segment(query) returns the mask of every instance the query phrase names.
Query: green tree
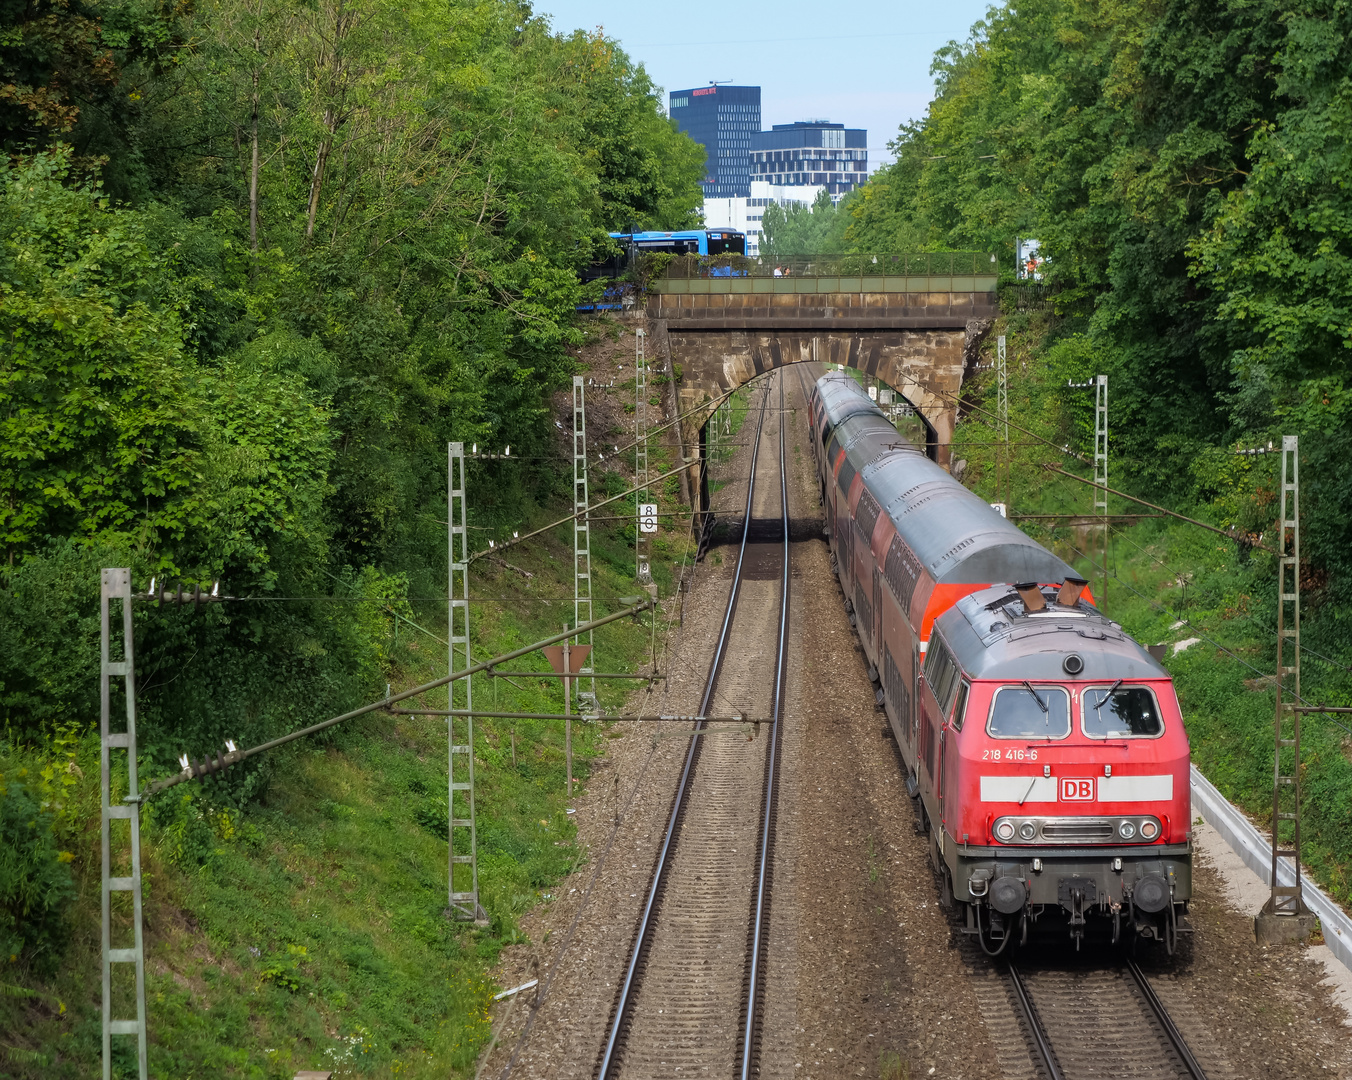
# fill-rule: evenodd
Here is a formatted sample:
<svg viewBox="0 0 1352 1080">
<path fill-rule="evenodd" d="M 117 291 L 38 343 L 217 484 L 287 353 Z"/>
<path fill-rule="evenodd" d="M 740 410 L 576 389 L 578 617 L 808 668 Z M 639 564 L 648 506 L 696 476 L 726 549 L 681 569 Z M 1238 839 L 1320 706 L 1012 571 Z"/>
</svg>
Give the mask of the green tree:
<svg viewBox="0 0 1352 1080">
<path fill-rule="evenodd" d="M 10 566 L 54 536 L 141 544 L 159 553 L 155 564 L 164 571 L 210 578 L 229 570 L 258 582 L 268 579 L 268 537 L 288 529 L 299 534 L 319 527 L 330 440 L 325 414 L 300 381 L 236 362 L 205 369 L 194 366 L 187 351 L 184 312 L 192 308 L 194 284 L 172 250 L 157 250 L 143 213 L 112 209 L 93 183 L 68 184 L 70 153 L 58 150 L 0 170 L 0 369 L 0 486 L 5 498 L 0 534 Z"/>
<path fill-rule="evenodd" d="M 848 211 L 840 209 L 832 200 L 829 192 L 824 189 L 818 193 L 810 207 L 799 203 L 790 203 L 784 207 L 775 202 L 766 207 L 762 220 L 761 258 L 768 261 L 841 252 L 844 248 L 844 231 L 849 220 Z"/>
<path fill-rule="evenodd" d="M 1343 582 L 1352 583 L 1352 523 L 1352 482 L 1345 467 L 1352 444 L 1352 204 L 1345 179 L 1352 167 L 1352 45 L 1352 16 L 1343 5 L 1321 4 L 1284 16 L 1285 39 L 1274 59 L 1276 97 L 1284 109 L 1256 126 L 1244 148 L 1250 167 L 1228 194 L 1209 227 L 1191 242 L 1195 278 L 1215 291 L 1217 334 L 1236 382 L 1234 420 L 1248 430 L 1305 433 L 1303 470 L 1316 481 L 1305 501 L 1307 549 L 1311 542 Z"/>
<path fill-rule="evenodd" d="M 586 162 L 597 174 L 601 204 L 599 225 L 610 231 L 637 229 L 679 230 L 698 225 L 706 154 L 703 147 L 679 131 L 663 112 L 657 91 L 644 68 L 636 64 L 600 32 L 576 31 L 556 42 L 560 65 L 556 76 L 564 106 L 578 118 Z"/>
<path fill-rule="evenodd" d="M 936 96 L 922 121 L 903 127 L 893 145 L 898 157 L 852 200 L 847 242 L 856 252 L 893 245 L 1003 250 L 1009 266 L 1015 236 L 1041 240 L 1061 319 L 1057 333 L 1080 333 L 1113 383 L 1114 444 L 1121 478 L 1178 498 L 1206 500 L 1215 490 L 1200 472 L 1177 468 L 1177 460 L 1282 429 L 1319 433 L 1306 461 L 1307 508 L 1319 516 L 1306 544 L 1326 566 L 1344 568 L 1350 491 L 1336 462 L 1345 458 L 1346 283 L 1351 212 L 1340 186 L 1352 122 L 1348 102 L 1347 12 L 1333 4 L 1292 11 L 1234 0 L 1170 0 L 1162 5 L 1084 0 L 1023 0 L 990 11 L 964 43 L 951 42 L 935 56 Z"/>
</svg>

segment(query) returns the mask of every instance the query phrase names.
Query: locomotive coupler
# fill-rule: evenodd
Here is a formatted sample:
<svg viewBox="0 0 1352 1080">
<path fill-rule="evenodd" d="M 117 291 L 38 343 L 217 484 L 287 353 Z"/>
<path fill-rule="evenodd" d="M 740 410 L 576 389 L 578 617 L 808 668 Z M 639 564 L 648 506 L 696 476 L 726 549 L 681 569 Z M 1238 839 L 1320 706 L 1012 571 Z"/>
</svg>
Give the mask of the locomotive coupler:
<svg viewBox="0 0 1352 1080">
<path fill-rule="evenodd" d="M 1097 899 L 1097 887 L 1094 879 L 1079 877 L 1061 878 L 1058 884 L 1058 899 L 1070 915 L 1069 923 L 1071 936 L 1075 938 L 1078 951 L 1082 943 L 1084 931 L 1087 922 L 1084 912 L 1086 904 L 1094 904 Z"/>
<path fill-rule="evenodd" d="M 1058 899 L 1062 906 L 1070 915 L 1070 926 L 1083 926 L 1086 922 L 1084 908 L 1097 902 L 1097 884 L 1091 877 L 1066 877 L 1058 882 Z"/>
</svg>

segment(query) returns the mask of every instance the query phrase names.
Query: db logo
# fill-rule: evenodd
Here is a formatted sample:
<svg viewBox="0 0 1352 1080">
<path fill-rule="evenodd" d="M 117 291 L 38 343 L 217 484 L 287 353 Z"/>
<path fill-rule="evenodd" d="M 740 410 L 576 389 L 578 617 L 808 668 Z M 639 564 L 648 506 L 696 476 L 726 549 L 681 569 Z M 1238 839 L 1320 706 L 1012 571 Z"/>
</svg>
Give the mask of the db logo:
<svg viewBox="0 0 1352 1080">
<path fill-rule="evenodd" d="M 1094 780 L 1083 778 L 1062 778 L 1060 782 L 1060 797 L 1062 801 L 1094 801 Z"/>
</svg>

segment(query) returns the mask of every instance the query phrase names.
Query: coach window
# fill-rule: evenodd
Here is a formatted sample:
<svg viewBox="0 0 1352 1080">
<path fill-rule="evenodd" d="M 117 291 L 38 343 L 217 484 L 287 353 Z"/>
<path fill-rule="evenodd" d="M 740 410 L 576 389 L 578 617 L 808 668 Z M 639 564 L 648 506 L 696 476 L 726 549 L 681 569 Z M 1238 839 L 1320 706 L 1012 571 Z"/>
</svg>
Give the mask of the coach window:
<svg viewBox="0 0 1352 1080">
<path fill-rule="evenodd" d="M 1091 738 L 1109 739 L 1124 738 L 1155 738 L 1163 733 L 1163 723 L 1154 693 L 1148 687 L 1132 686 L 1115 686 L 1085 689 L 1082 700 L 1081 721 L 1083 734 Z"/>
<path fill-rule="evenodd" d="M 988 733 L 992 738 L 1013 739 L 1059 739 L 1067 737 L 1070 731 L 1068 698 L 1062 687 L 1036 686 L 1025 682 L 998 688 L 993 701 L 987 728 Z"/>
</svg>

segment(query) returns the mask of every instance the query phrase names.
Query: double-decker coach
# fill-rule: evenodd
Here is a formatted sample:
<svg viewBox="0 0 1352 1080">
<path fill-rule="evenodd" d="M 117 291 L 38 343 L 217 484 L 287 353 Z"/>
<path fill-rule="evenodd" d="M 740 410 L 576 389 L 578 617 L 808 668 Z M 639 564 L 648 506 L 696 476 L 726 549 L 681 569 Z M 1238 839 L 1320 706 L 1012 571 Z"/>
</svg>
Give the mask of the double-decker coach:
<svg viewBox="0 0 1352 1080">
<path fill-rule="evenodd" d="M 1170 677 L 1147 652 L 1095 608 L 1082 578 L 906 442 L 850 376 L 831 372 L 817 381 L 810 402 L 814 446 L 836 572 L 907 770 L 908 791 L 919 799 L 946 905 L 964 904 L 967 929 L 994 953 L 1028 937 L 1031 927 L 1067 926 L 1078 943 L 1089 930 L 1117 941 L 1128 930 L 1172 947 L 1190 894 L 1189 748 Z"/>
</svg>

